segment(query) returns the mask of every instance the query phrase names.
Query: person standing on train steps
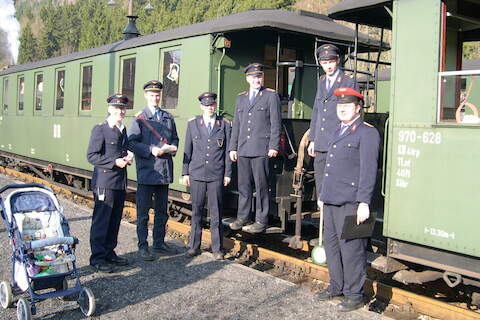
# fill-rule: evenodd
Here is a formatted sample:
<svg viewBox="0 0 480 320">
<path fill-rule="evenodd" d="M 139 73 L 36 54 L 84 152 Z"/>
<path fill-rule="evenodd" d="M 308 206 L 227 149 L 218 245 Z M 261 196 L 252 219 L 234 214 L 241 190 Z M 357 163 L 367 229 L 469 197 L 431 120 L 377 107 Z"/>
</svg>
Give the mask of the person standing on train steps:
<svg viewBox="0 0 480 320">
<path fill-rule="evenodd" d="M 363 122 L 361 115 L 363 97 L 356 89 L 342 87 L 335 90 L 334 94 L 338 97 L 337 104 L 337 115 L 341 122 L 337 127 L 328 145 L 325 170 L 319 198 L 324 211 L 324 244 L 330 279 L 329 287 L 316 295 L 321 300 L 328 300 L 343 294 L 344 299 L 338 306 L 338 310 L 345 312 L 357 309 L 364 305 L 363 289 L 367 273 L 367 258 L 366 251 L 368 238 L 360 238 L 345 240 L 341 238 L 344 222 L 346 216 L 356 216 L 356 223 L 360 224 L 366 221 L 370 215 L 369 207 L 376 182 L 380 139 L 378 131 L 368 123 Z"/>
<path fill-rule="evenodd" d="M 137 189 L 136 198 L 137 220 L 137 230 L 139 254 L 143 260 L 152 261 L 154 258 L 148 247 L 148 213 L 150 208 L 154 207 L 153 252 L 164 254 L 173 254 L 178 253 L 175 249 L 167 245 L 164 240 L 166 231 L 168 195 L 168 185 L 173 182 L 173 163 L 172 158 L 176 153 L 179 141 L 175 123 L 171 114 L 160 108 L 161 94 L 163 86 L 159 81 L 153 80 L 146 83 L 143 88 L 147 106 L 133 119 L 129 134 L 129 149 L 135 153 L 137 176 Z"/>
<path fill-rule="evenodd" d="M 252 63 L 245 68 L 246 80 L 249 85 L 249 90 L 238 95 L 236 102 L 236 109 L 232 129 L 232 136 L 229 148 L 230 159 L 238 164 L 238 188 L 239 194 L 237 219 L 229 225 L 232 230 L 241 230 L 253 233 L 263 232 L 267 228 L 270 204 L 269 185 L 268 181 L 269 173 L 269 159 L 277 156 L 279 148 L 281 127 L 281 113 L 279 96 L 274 90 L 263 87 L 264 66 L 259 63 Z M 252 206 L 252 196 L 254 185 L 256 193 L 256 208 L 255 223 L 247 225 L 250 219 L 250 210 Z"/>
<path fill-rule="evenodd" d="M 87 152 L 87 159 L 94 167 L 92 179 L 92 189 L 94 196 L 94 207 L 90 232 L 90 244 L 91 248 L 90 265 L 94 267 L 96 271 L 109 273 L 114 271 L 113 265 L 125 266 L 129 263 L 127 259 L 117 256 L 114 250 L 117 245 L 118 234 L 126 195 L 127 173 L 126 167 L 133 162 L 133 154 L 127 151 L 128 145 L 127 133 L 123 121 L 126 114 L 126 107 L 129 99 L 121 94 L 115 94 L 107 98 L 109 117 L 102 123 L 95 125 L 92 131 Z"/>
<path fill-rule="evenodd" d="M 208 208 L 210 216 L 211 245 L 214 258 L 218 260 L 224 260 L 223 247 L 223 226 L 221 222 L 222 218 L 223 190 L 231 181 L 232 166 L 231 161 L 227 154 L 227 146 L 230 142 L 231 128 L 230 123 L 222 117 L 216 115 L 216 102 L 217 94 L 212 92 L 204 92 L 198 98 L 203 115 L 192 118 L 187 125 L 183 163 L 183 183 L 190 187 L 192 199 L 192 221 L 189 245 L 189 249 L 186 254 L 189 258 L 200 254 L 203 209 L 208 196 Z"/>
<path fill-rule="evenodd" d="M 317 49 L 317 59 L 325 74 L 320 77 L 317 82 L 317 89 L 310 126 L 309 137 L 310 142 L 307 149 L 309 155 L 314 158 L 315 181 L 317 193 L 317 200 L 323 177 L 323 172 L 325 167 L 328 145 L 329 141 L 339 122 L 336 112 L 337 97 L 333 94 L 337 88 L 344 87 L 359 89 L 353 76 L 348 76 L 339 68 L 340 58 L 340 51 L 335 45 L 329 44 L 324 44 Z M 318 238 L 310 241 L 311 246 L 318 245 Z"/>
</svg>

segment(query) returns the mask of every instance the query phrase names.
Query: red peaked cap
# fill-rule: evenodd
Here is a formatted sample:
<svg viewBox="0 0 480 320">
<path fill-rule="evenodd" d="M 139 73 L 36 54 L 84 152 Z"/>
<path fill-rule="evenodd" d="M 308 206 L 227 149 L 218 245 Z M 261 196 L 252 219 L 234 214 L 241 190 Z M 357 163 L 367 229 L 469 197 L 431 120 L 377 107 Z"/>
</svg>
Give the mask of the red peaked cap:
<svg viewBox="0 0 480 320">
<path fill-rule="evenodd" d="M 342 88 L 337 88 L 334 92 L 334 93 L 338 98 L 337 103 L 352 103 L 352 102 L 357 104 L 361 102 L 363 104 L 364 99 L 363 95 L 354 89 L 347 87 L 340 87 Z"/>
</svg>

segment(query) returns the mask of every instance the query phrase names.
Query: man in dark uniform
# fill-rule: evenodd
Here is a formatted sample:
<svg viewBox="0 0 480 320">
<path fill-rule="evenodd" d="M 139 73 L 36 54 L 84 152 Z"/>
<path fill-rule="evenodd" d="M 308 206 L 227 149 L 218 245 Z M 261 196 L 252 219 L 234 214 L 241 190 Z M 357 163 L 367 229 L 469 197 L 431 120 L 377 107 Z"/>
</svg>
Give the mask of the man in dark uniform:
<svg viewBox="0 0 480 320">
<path fill-rule="evenodd" d="M 249 84 L 249 90 L 238 95 L 236 102 L 236 109 L 232 129 L 232 136 L 229 148 L 229 155 L 231 160 L 238 163 L 238 188 L 239 194 L 237 219 L 229 225 L 232 230 L 242 230 L 253 233 L 259 233 L 264 231 L 268 223 L 269 201 L 269 186 L 268 182 L 269 172 L 269 158 L 276 157 L 278 153 L 281 128 L 281 120 L 280 101 L 277 93 L 274 90 L 262 87 L 264 66 L 259 63 L 252 63 L 245 68 L 246 80 Z M 247 225 L 249 221 L 254 182 L 256 193 L 256 212 L 255 223 Z"/>
<path fill-rule="evenodd" d="M 148 248 L 148 212 L 154 202 L 153 251 L 159 253 L 177 253 L 174 249 L 166 245 L 164 241 L 166 224 L 168 217 L 167 211 L 168 195 L 168 185 L 173 182 L 173 163 L 172 158 L 176 153 L 179 141 L 173 116 L 161 109 L 159 105 L 161 98 L 162 83 L 153 79 L 144 85 L 144 94 L 148 106 L 133 119 L 129 135 L 129 149 L 135 153 L 137 176 L 137 191 L 136 195 L 137 217 L 137 228 L 138 244 L 140 257 L 147 261 L 154 259 Z"/>
<path fill-rule="evenodd" d="M 221 223 L 223 196 L 223 187 L 229 185 L 231 178 L 231 162 L 227 154 L 227 146 L 230 142 L 231 128 L 230 123 L 222 117 L 216 115 L 216 94 L 212 92 L 205 92 L 198 97 L 203 114 L 192 119 L 188 122 L 185 143 L 182 174 L 184 184 L 191 187 L 192 203 L 192 224 L 190 236 L 189 249 L 186 255 L 191 257 L 200 254 L 203 209 L 208 196 L 208 208 L 210 215 L 211 244 L 213 255 L 216 260 L 223 260 L 224 256 L 222 251 L 223 227 Z"/>
<path fill-rule="evenodd" d="M 339 69 L 339 56 L 340 52 L 338 48 L 331 44 L 324 44 L 317 49 L 317 58 L 325 74 L 320 77 L 317 82 L 317 89 L 310 126 L 309 137 L 310 143 L 308 147 L 308 154 L 314 158 L 314 163 L 315 179 L 317 194 L 317 200 L 322 181 L 328 147 L 328 143 L 339 122 L 336 112 L 337 97 L 334 94 L 334 90 L 341 87 L 348 87 L 357 89 L 357 85 L 352 76 L 345 75 L 343 71 Z M 312 240 L 310 245 L 318 245 L 318 238 Z"/>
<path fill-rule="evenodd" d="M 346 240 L 340 239 L 346 215 L 356 215 L 357 224 L 362 223 L 370 217 L 369 205 L 372 197 L 377 175 L 377 166 L 380 138 L 378 131 L 372 126 L 363 121 L 360 115 L 363 97 L 358 91 L 350 88 L 340 88 L 335 90 L 335 94 L 338 98 L 337 105 L 337 115 L 341 121 L 329 143 L 323 181 L 320 191 L 320 206 L 323 206 L 324 213 L 325 239 L 324 243 L 330 279 L 329 287 L 317 295 L 322 300 L 327 300 L 343 294 L 345 298 L 338 306 L 339 311 L 351 311 L 363 306 L 363 288 L 366 277 L 367 259 L 366 254 L 367 238 L 362 238 Z"/>
<path fill-rule="evenodd" d="M 92 179 L 92 188 L 95 203 L 94 208 L 90 233 L 90 240 L 91 250 L 90 263 L 98 272 L 114 272 L 112 264 L 119 265 L 127 265 L 129 260 L 117 256 L 114 250 L 117 244 L 117 240 L 126 194 L 127 175 L 126 166 L 132 163 L 133 155 L 127 152 L 128 142 L 126 130 L 123 124 L 128 98 L 121 94 L 115 94 L 107 98 L 109 116 L 104 122 L 95 126 L 92 131 L 87 152 L 87 159 L 94 167 Z"/>
</svg>

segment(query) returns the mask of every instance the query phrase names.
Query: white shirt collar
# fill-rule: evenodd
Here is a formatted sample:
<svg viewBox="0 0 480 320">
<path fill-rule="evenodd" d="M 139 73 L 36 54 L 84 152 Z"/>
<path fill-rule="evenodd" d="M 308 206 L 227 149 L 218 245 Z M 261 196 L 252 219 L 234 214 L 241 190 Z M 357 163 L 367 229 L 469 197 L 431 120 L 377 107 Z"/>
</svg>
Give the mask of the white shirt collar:
<svg viewBox="0 0 480 320">
<path fill-rule="evenodd" d="M 203 114 L 202 118 L 203 116 L 203 120 L 205 124 L 208 128 L 208 123 L 211 123 L 211 127 L 213 128 L 213 125 L 216 119 L 216 115 L 212 115 L 214 116 L 211 118 L 205 117 Z"/>
<path fill-rule="evenodd" d="M 116 127 L 122 132 L 125 127 L 123 123 L 123 121 L 119 126 L 115 124 L 115 120 L 114 122 L 110 116 L 107 118 L 107 122 L 109 126 L 109 127 L 113 129 L 115 127 Z"/>
<path fill-rule="evenodd" d="M 334 74 L 330 75 L 331 76 L 327 75 L 327 78 L 330 82 L 331 80 L 333 85 L 333 83 L 336 79 L 339 73 L 339 69 L 337 69 Z"/>
<path fill-rule="evenodd" d="M 147 106 L 151 112 L 153 116 L 155 116 L 157 108 L 149 106 Z"/>
</svg>

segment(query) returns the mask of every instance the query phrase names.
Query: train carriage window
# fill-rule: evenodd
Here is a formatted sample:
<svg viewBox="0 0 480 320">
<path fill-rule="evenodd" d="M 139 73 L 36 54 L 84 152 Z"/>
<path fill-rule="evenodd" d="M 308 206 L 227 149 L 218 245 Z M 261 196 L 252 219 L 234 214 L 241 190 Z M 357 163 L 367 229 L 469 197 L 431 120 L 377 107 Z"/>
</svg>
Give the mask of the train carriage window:
<svg viewBox="0 0 480 320">
<path fill-rule="evenodd" d="M 63 110 L 64 106 L 64 101 L 65 81 L 65 70 L 57 70 L 56 77 L 56 90 L 55 97 L 56 95 L 55 106 L 55 110 Z"/>
<path fill-rule="evenodd" d="M 43 104 L 42 106 L 43 96 L 43 74 L 36 74 L 35 96 L 35 109 L 36 111 L 40 111 L 43 110 Z"/>
<path fill-rule="evenodd" d="M 3 100 L 2 104 L 3 106 L 3 110 L 6 111 L 8 110 L 8 86 L 9 82 L 8 79 L 4 79 L 3 88 Z"/>
<path fill-rule="evenodd" d="M 479 107 L 480 109 L 480 63 L 478 63 L 480 55 L 467 48 L 480 47 L 480 20 L 478 16 L 480 5 L 469 1 L 457 1 L 447 0 L 442 3 L 441 28 L 440 32 L 441 38 L 441 43 L 439 72 L 437 120 L 438 123 L 480 124 Z"/>
<path fill-rule="evenodd" d="M 128 97 L 129 101 L 126 109 L 133 109 L 134 99 L 135 74 L 136 62 L 136 58 L 127 58 L 122 60 L 122 90 L 121 92 Z"/>
<path fill-rule="evenodd" d="M 165 51 L 163 54 L 163 75 L 162 77 L 163 81 L 162 104 L 163 108 L 168 109 L 176 109 L 178 104 L 179 90 L 179 82 L 181 67 L 181 50 L 172 50 L 170 51 Z"/>
<path fill-rule="evenodd" d="M 22 76 L 18 78 L 18 109 L 19 111 L 23 111 L 24 109 L 24 103 L 25 85 L 25 81 L 23 76 Z"/>
<path fill-rule="evenodd" d="M 93 67 L 92 65 L 82 66 L 81 85 L 81 110 L 91 110 L 92 87 L 92 79 Z"/>
</svg>

